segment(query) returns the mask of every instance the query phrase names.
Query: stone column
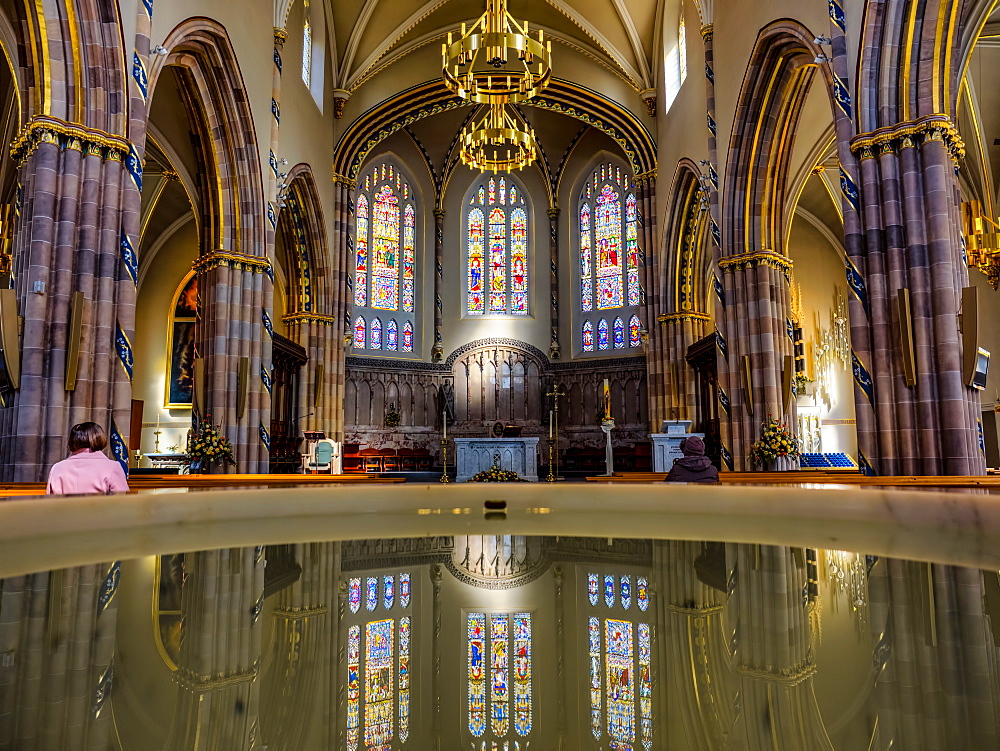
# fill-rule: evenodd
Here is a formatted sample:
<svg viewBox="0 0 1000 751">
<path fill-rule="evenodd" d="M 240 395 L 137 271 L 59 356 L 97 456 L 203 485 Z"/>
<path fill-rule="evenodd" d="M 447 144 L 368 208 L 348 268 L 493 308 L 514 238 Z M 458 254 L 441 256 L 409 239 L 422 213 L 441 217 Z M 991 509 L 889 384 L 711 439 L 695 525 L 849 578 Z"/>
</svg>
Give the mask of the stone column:
<svg viewBox="0 0 1000 751">
<path fill-rule="evenodd" d="M 339 320 L 333 316 L 309 313 L 298 313 L 283 317 L 288 329 L 289 338 L 304 346 L 309 359 L 299 379 L 296 413 L 300 418 L 297 429 L 303 431 L 326 431 L 333 434 L 342 405 L 335 404 L 333 382 L 330 371 L 330 354 L 337 351 L 340 339 Z"/>
<path fill-rule="evenodd" d="M 444 209 L 436 208 L 434 212 L 434 248 L 435 256 L 434 279 L 434 327 L 432 353 L 432 361 L 437 362 L 442 361 L 444 356 L 442 343 L 443 311 L 442 293 L 443 281 L 443 229 L 445 214 Z"/>
<path fill-rule="evenodd" d="M 332 256 L 331 273 L 333 281 L 330 286 L 334 296 L 332 316 L 342 322 L 342 336 L 335 337 L 334 348 L 328 355 L 327 363 L 330 373 L 334 410 L 332 424 L 339 441 L 343 438 L 344 423 L 343 416 L 343 405 L 346 380 L 345 357 L 353 337 L 351 313 L 353 308 L 354 218 L 354 200 L 353 195 L 356 185 L 354 180 L 342 175 L 335 175 L 335 187 L 331 252 Z"/>
<path fill-rule="evenodd" d="M 699 418 L 708 419 L 711 415 L 700 415 L 695 373 L 685 360 L 689 347 L 703 338 L 707 333 L 711 318 L 706 314 L 694 311 L 664 314 L 659 317 L 666 354 L 664 360 L 667 370 L 664 375 L 664 402 L 662 408 L 663 419 L 689 419 L 696 422 Z"/>
<path fill-rule="evenodd" d="M 550 360 L 559 359 L 561 355 L 559 337 L 559 285 L 558 276 L 559 254 L 559 244 L 558 240 L 559 232 L 558 218 L 561 210 L 557 207 L 550 207 L 548 211 L 549 221 L 550 290 L 550 342 L 548 355 Z"/>
<path fill-rule="evenodd" d="M 658 428 L 663 401 L 663 366 L 661 353 L 665 351 L 662 335 L 651 323 L 657 321 L 661 296 L 658 267 L 659 255 L 656 234 L 656 169 L 636 177 L 636 198 L 639 215 L 639 251 L 643 274 L 643 296 L 640 302 L 639 313 L 643 329 L 647 332 L 645 346 L 647 365 L 648 420 L 654 429 Z"/>
</svg>

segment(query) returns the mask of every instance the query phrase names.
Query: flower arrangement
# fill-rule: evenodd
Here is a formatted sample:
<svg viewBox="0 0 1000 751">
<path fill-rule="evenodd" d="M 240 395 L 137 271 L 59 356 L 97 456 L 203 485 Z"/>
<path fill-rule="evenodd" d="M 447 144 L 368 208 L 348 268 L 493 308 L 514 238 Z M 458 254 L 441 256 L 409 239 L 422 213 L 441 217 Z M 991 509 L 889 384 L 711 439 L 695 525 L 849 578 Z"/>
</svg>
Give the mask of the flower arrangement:
<svg viewBox="0 0 1000 751">
<path fill-rule="evenodd" d="M 388 410 L 385 414 L 384 419 L 384 424 L 389 428 L 395 428 L 399 426 L 401 421 L 400 413 L 396 409 L 395 404 L 391 403 Z"/>
<path fill-rule="evenodd" d="M 517 473 L 510 470 L 504 470 L 499 467 L 499 455 L 495 456 L 493 465 L 488 469 L 480 472 L 472 476 L 470 482 L 489 482 L 493 483 L 502 482 L 522 482 Z"/>
<path fill-rule="evenodd" d="M 221 461 L 225 464 L 236 466 L 233 447 L 228 438 L 221 434 L 220 429 L 211 423 L 211 414 L 206 414 L 200 425 L 200 431 L 189 438 L 187 457 L 192 464 L 196 463 L 202 466 L 207 466 L 216 461 Z"/>
<path fill-rule="evenodd" d="M 757 467 L 771 461 L 784 457 L 794 458 L 799 456 L 799 441 L 788 430 L 786 425 L 773 418 L 762 424 L 763 429 L 759 440 L 750 447 L 750 458 L 752 466 Z"/>
<path fill-rule="evenodd" d="M 797 372 L 794 377 L 794 382 L 796 394 L 801 395 L 805 393 L 805 390 L 808 385 L 814 382 L 812 378 L 811 380 L 804 372 Z"/>
</svg>

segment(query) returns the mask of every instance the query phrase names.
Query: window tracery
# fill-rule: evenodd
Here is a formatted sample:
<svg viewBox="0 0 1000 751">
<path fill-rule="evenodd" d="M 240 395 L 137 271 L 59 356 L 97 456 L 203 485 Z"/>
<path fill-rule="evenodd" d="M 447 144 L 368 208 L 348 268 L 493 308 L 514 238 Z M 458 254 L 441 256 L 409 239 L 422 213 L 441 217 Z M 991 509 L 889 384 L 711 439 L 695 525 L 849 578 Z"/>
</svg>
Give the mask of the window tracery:
<svg viewBox="0 0 1000 751">
<path fill-rule="evenodd" d="M 466 215 L 466 269 L 465 312 L 469 315 L 494 315 L 527 316 L 529 312 L 528 212 L 524 194 L 507 175 L 485 178 L 474 191 Z"/>
<path fill-rule="evenodd" d="M 483 739 L 478 747 L 474 742 L 473 747 L 479 749 L 491 748 L 501 741 L 508 748 L 520 749 L 520 739 L 528 738 L 532 729 L 533 702 L 532 685 L 532 617 L 530 613 L 491 613 L 475 612 L 467 614 L 468 698 L 468 730 L 474 738 Z"/>
</svg>

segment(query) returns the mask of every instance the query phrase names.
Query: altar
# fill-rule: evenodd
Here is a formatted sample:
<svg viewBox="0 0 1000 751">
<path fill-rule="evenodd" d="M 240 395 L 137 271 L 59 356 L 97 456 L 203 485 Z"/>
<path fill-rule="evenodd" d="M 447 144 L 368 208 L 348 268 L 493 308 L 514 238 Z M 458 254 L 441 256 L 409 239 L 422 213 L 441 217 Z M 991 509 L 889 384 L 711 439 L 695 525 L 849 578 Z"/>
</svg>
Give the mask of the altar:
<svg viewBox="0 0 1000 751">
<path fill-rule="evenodd" d="M 655 433 L 651 435 L 653 446 L 653 468 L 655 473 L 669 472 L 673 465 L 674 460 L 682 457 L 681 444 L 684 439 L 693 436 L 704 438 L 704 433 L 689 433 L 692 421 L 687 420 L 675 420 L 673 421 L 663 421 L 662 427 L 663 433 Z"/>
<path fill-rule="evenodd" d="M 499 454 L 500 458 L 499 465 L 501 469 L 515 471 L 523 481 L 537 482 L 538 450 L 539 437 L 526 437 L 524 438 L 454 438 L 456 449 L 456 482 L 467 482 L 478 472 L 489 469 L 493 465 L 495 455 Z"/>
</svg>

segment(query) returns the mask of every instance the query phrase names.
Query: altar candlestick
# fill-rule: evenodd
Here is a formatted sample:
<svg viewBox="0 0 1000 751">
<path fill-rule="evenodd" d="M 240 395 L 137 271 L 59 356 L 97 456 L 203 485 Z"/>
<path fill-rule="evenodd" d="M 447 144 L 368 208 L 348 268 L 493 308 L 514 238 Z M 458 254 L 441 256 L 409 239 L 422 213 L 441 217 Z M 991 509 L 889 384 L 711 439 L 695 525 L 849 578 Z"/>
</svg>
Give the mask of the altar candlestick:
<svg viewBox="0 0 1000 751">
<path fill-rule="evenodd" d="M 611 411 L 610 396 L 609 381 L 606 377 L 603 381 L 603 392 L 604 414 L 604 419 L 606 420 L 611 419 Z"/>
<path fill-rule="evenodd" d="M 445 439 L 447 438 L 447 411 L 443 409 L 442 416 L 442 424 L 443 428 L 442 433 L 442 438 Z"/>
<path fill-rule="evenodd" d="M 550 409 L 549 432 L 549 439 L 552 439 L 554 434 L 553 429 L 554 411 Z"/>
</svg>

